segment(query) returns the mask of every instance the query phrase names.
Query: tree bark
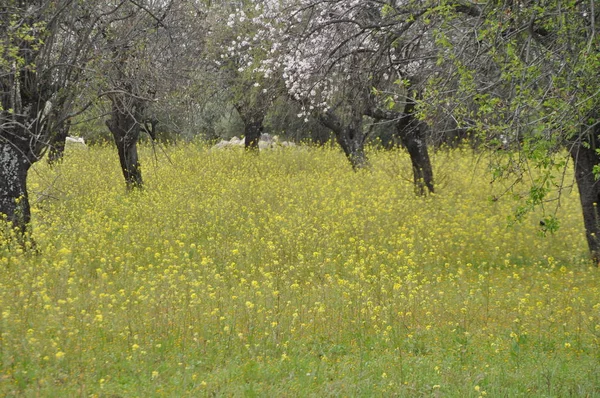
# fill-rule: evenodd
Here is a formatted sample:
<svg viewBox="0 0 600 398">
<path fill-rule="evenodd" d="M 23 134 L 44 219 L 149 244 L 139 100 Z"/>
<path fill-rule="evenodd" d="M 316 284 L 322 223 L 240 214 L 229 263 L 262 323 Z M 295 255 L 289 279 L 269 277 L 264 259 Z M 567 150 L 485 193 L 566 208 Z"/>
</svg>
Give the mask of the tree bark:
<svg viewBox="0 0 600 398">
<path fill-rule="evenodd" d="M 53 165 L 58 163 L 63 159 L 65 150 L 66 140 L 69 134 L 71 122 L 69 119 L 56 128 L 54 133 L 51 137 L 49 145 L 48 160 L 48 164 Z"/>
<path fill-rule="evenodd" d="M 600 183 L 594 174 L 594 167 L 600 164 L 600 156 L 596 151 L 595 138 L 586 143 L 579 142 L 573 143 L 570 149 L 570 154 L 573 160 L 575 168 L 575 176 L 578 188 L 582 210 L 584 224 L 586 232 L 586 237 L 591 257 L 597 267 L 600 262 L 600 218 L 598 210 L 598 205 L 600 202 Z"/>
<path fill-rule="evenodd" d="M 366 136 L 362 131 L 362 124 L 358 127 L 350 126 L 342 129 L 340 133 L 336 133 L 336 138 L 343 150 L 346 156 L 355 170 L 363 169 L 369 167 L 369 163 L 364 148 Z"/>
<path fill-rule="evenodd" d="M 425 130 L 426 126 L 414 116 L 414 111 L 415 103 L 412 101 L 405 106 L 405 116 L 400 119 L 397 124 L 397 133 L 402 143 L 406 148 L 411 159 L 415 191 L 418 195 L 423 196 L 434 191 L 433 171 L 429 155 L 425 134 Z"/>
<path fill-rule="evenodd" d="M 407 150 L 411 159 L 413 174 L 413 178 L 416 194 L 422 196 L 434 192 L 434 183 L 433 172 L 426 139 L 426 125 L 414 116 L 414 110 L 416 105 L 415 101 L 409 99 L 404 109 L 404 113 L 391 110 L 382 110 L 373 106 L 365 108 L 365 114 L 377 120 L 397 120 L 396 127 L 396 135 L 399 137 L 402 144 Z"/>
<path fill-rule="evenodd" d="M 319 120 L 322 125 L 330 129 L 334 134 L 338 143 L 346 155 L 354 170 L 364 169 L 369 167 L 369 162 L 365 152 L 364 147 L 367 135 L 363 130 L 362 119 L 362 114 L 357 113 L 351 116 L 350 120 L 344 124 L 333 112 L 329 111 L 328 112 L 319 114 Z"/>
<path fill-rule="evenodd" d="M 125 180 L 127 189 L 143 188 L 143 181 L 138 157 L 137 144 L 140 133 L 140 124 L 135 116 L 141 113 L 138 107 L 134 106 L 130 109 L 125 108 L 123 103 L 118 99 L 113 99 L 113 105 L 111 119 L 105 122 L 111 132 L 115 141 L 117 147 L 121 167 Z"/>
<path fill-rule="evenodd" d="M 20 105 L 15 107 L 18 111 L 13 112 L 0 111 L 0 219 L 4 219 L 17 234 L 21 244 L 25 244 L 25 239 L 31 217 L 30 207 L 27 190 L 27 179 L 28 171 L 32 164 L 40 159 L 48 141 L 49 121 L 52 111 L 53 104 L 41 94 L 41 90 L 22 93 L 17 89 L 26 85 L 14 83 L 12 87 Z M 32 86 L 39 87 L 39 84 L 32 83 L 36 78 L 35 74 L 30 73 L 20 77 L 29 79 Z M 0 96 L 3 109 L 12 103 L 4 97 Z"/>
<path fill-rule="evenodd" d="M 238 103 L 235 107 L 244 125 L 245 149 L 250 150 L 258 150 L 260 138 L 264 128 L 263 124 L 265 116 L 264 112 L 258 109 L 254 109 L 250 106 L 244 103 Z"/>
<path fill-rule="evenodd" d="M 7 141 L 2 140 L 0 143 L 0 213 L 5 216 L 5 220 L 22 236 L 26 231 L 31 218 L 30 206 L 28 198 L 27 188 L 26 184 L 27 180 L 27 174 L 30 167 L 31 163 L 26 154 L 12 143 Z"/>
<path fill-rule="evenodd" d="M 244 120 L 245 128 L 244 127 L 245 143 L 245 148 L 249 150 L 258 150 L 260 138 L 263 131 L 263 117 L 258 117 L 260 118 L 247 121 Z"/>
</svg>

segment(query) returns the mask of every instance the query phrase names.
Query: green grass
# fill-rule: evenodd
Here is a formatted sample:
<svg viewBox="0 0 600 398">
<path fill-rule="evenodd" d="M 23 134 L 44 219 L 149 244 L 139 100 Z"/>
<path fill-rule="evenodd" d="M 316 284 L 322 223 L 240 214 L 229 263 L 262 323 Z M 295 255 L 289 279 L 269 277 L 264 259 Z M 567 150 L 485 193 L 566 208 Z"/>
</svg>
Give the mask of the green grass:
<svg viewBox="0 0 600 398">
<path fill-rule="evenodd" d="M 434 158 L 438 192 L 426 198 L 414 197 L 408 157 L 402 152 L 372 152 L 373 170 L 354 173 L 338 150 L 313 148 L 263 152 L 258 157 L 235 150 L 214 151 L 191 145 L 165 148 L 169 156 L 143 148 L 145 191 L 126 194 L 115 152 L 108 147 L 69 152 L 65 162 L 52 170 L 40 162 L 31 172 L 29 184 L 33 206 L 33 231 L 39 254 L 25 253 L 5 245 L 0 251 L 0 396 L 319 396 L 524 396 L 600 396 L 600 283 L 598 269 L 587 264 L 585 240 L 576 192 L 564 194 L 559 212 L 561 230 L 544 238 L 539 233 L 539 214 L 531 214 L 523 223 L 508 227 L 507 218 L 516 206 L 510 199 L 488 200 L 495 193 L 483 161 L 464 150 L 437 153 Z"/>
</svg>

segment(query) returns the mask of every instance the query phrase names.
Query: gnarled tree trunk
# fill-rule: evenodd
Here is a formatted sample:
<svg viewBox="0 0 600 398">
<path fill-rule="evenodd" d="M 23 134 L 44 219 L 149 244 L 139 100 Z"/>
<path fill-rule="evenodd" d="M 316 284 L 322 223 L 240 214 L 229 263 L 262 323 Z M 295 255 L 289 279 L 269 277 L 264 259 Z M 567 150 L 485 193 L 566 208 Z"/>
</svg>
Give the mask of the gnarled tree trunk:
<svg viewBox="0 0 600 398">
<path fill-rule="evenodd" d="M 362 131 L 362 123 L 358 126 L 348 126 L 342 129 L 340 133 L 336 133 L 336 138 L 354 169 L 357 170 L 369 167 L 368 159 L 365 152 L 364 145 L 367 136 Z"/>
<path fill-rule="evenodd" d="M 397 124 L 397 133 L 402 143 L 406 148 L 409 154 L 412 165 L 415 190 L 417 194 L 423 196 L 428 192 L 433 194 L 434 190 L 433 172 L 426 141 L 425 132 L 426 126 L 414 116 L 414 109 L 415 105 L 414 101 L 410 101 L 405 107 L 405 116 L 400 119 Z"/>
<path fill-rule="evenodd" d="M 106 123 L 113 136 L 118 152 L 121 167 L 126 183 L 127 190 L 143 187 L 143 181 L 138 157 L 137 144 L 140 133 L 140 122 L 138 121 L 141 117 L 141 105 L 129 107 L 125 106 L 123 97 L 115 97 L 111 99 L 113 103 L 111 118 Z"/>
<path fill-rule="evenodd" d="M 235 107 L 244 125 L 244 133 L 245 141 L 244 145 L 247 150 L 259 150 L 259 141 L 264 129 L 263 122 L 264 122 L 265 114 L 261 109 L 256 109 L 244 103 L 240 102 Z"/>
<path fill-rule="evenodd" d="M 27 190 L 27 175 L 32 164 L 40 159 L 47 144 L 49 127 L 49 118 L 51 114 L 53 105 L 50 101 L 45 99 L 49 94 L 43 95 L 41 90 L 32 90 L 24 93 L 14 89 L 22 87 L 27 83 L 32 87 L 38 88 L 42 85 L 35 84 L 37 77 L 34 73 L 24 73 L 21 77 L 27 81 L 13 84 L 13 94 L 18 100 L 17 112 L 0 111 L 0 216 L 16 231 L 20 238 L 23 238 L 28 227 L 31 217 L 30 207 Z M 3 107 L 11 103 L 6 96 L 0 96 Z M 11 91 L 7 88 L 4 93 Z"/>
<path fill-rule="evenodd" d="M 350 120 L 345 123 L 331 111 L 319 114 L 319 119 L 320 123 L 331 130 L 335 135 L 336 139 L 350 162 L 354 170 L 357 170 L 369 167 L 369 163 L 365 153 L 364 146 L 367 136 L 367 134 L 363 131 L 362 114 L 355 112 L 351 115 Z"/>
<path fill-rule="evenodd" d="M 0 140 L 0 212 L 12 228 L 16 229 L 19 234 L 23 234 L 27 229 L 31 216 L 26 183 L 27 181 L 27 174 L 30 167 L 31 163 L 26 153 L 9 141 L 4 140 Z"/>
<path fill-rule="evenodd" d="M 27 173 L 31 165 L 30 161 L 24 153 L 10 142 L 0 141 L 0 213 L 4 214 L 13 227 L 17 228 L 22 231 L 25 231 L 31 217 L 26 184 L 27 177 Z"/>
<path fill-rule="evenodd" d="M 591 257 L 597 267 L 600 263 L 600 217 L 598 207 L 600 203 L 600 181 L 596 179 L 594 172 L 594 167 L 600 164 L 600 156 L 597 151 L 596 136 L 589 138 L 585 143 L 579 141 L 571 144 L 570 150 L 570 154 L 574 162 L 575 170 L 575 176 L 578 188 L 582 210 L 584 224 L 586 232 L 586 237 Z"/>
<path fill-rule="evenodd" d="M 263 125 L 264 115 L 260 114 L 253 117 L 246 118 L 242 118 L 244 122 L 245 149 L 255 150 L 259 149 L 259 143 L 261 135 L 263 131 Z"/>
<path fill-rule="evenodd" d="M 396 121 L 396 134 L 400 139 L 402 144 L 407 150 L 411 159 L 413 174 L 413 179 L 416 193 L 422 196 L 426 194 L 434 192 L 434 183 L 433 172 L 426 139 L 426 125 L 415 117 L 414 113 L 416 102 L 409 99 L 405 107 L 404 114 L 396 111 L 384 110 L 372 106 L 365 109 L 365 114 L 377 120 L 381 120 Z"/>
</svg>

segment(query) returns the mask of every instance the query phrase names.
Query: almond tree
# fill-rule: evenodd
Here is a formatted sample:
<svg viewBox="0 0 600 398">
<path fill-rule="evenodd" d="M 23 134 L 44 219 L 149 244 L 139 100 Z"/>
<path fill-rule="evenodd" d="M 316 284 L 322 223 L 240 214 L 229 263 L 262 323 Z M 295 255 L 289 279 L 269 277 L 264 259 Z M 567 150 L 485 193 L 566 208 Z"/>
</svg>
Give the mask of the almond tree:
<svg viewBox="0 0 600 398">
<path fill-rule="evenodd" d="M 43 156 L 55 128 L 71 116 L 70 109 L 63 108 L 81 77 L 81 71 L 92 56 L 92 44 L 97 37 L 97 28 L 101 21 L 100 15 L 95 14 L 90 4 L 66 0 L 39 0 L 35 1 L 6 0 L 0 6 L 0 212 L 10 224 L 23 235 L 31 218 L 26 183 L 28 171 L 31 165 Z"/>
<path fill-rule="evenodd" d="M 83 112 L 100 98 L 110 98 L 113 106 L 113 116 L 109 123 L 115 136 L 128 186 L 141 185 L 141 178 L 134 145 L 141 129 L 146 127 L 148 104 L 164 95 L 175 81 L 182 81 L 183 72 L 175 75 L 177 79 L 161 80 L 155 71 L 160 70 L 163 77 L 171 74 L 174 68 L 165 68 L 190 59 L 178 56 L 182 53 L 195 57 L 198 47 L 193 39 L 200 12 L 192 1 L 167 2 L 148 0 L 83 1 L 63 0 L 6 0 L 0 4 L 0 212 L 12 227 L 24 235 L 31 217 L 26 184 L 28 171 L 32 164 L 40 159 L 51 144 L 62 140 L 72 118 Z"/>
<path fill-rule="evenodd" d="M 516 215 L 517 220 L 536 206 L 547 207 L 550 202 L 560 205 L 561 193 L 565 186 L 565 169 L 569 159 L 573 161 L 590 255 L 597 265 L 600 261 L 600 218 L 597 208 L 600 201 L 600 185 L 597 178 L 600 170 L 599 140 L 600 136 L 600 88 L 597 77 L 600 60 L 598 25 L 600 9 L 594 1 L 545 1 L 492 1 L 482 5 L 471 5 L 471 19 L 461 26 L 449 17 L 438 38 L 440 45 L 439 63 L 448 64 L 446 76 L 440 75 L 430 82 L 427 103 L 432 106 L 424 112 L 433 117 L 441 111 L 450 114 L 463 126 L 478 132 L 487 142 L 491 138 L 500 139 L 507 151 L 501 158 L 507 161 L 495 168 L 495 176 L 516 175 L 516 181 L 527 181 L 527 191 Z M 559 221 L 551 214 L 540 223 L 543 231 L 556 229 Z"/>
<path fill-rule="evenodd" d="M 103 42 L 103 59 L 97 65 L 97 82 L 103 95 L 110 100 L 110 117 L 106 124 L 113 136 L 118 152 L 121 167 L 128 189 L 143 187 L 143 182 L 137 149 L 137 145 L 141 132 L 147 132 L 154 140 L 157 121 L 153 114 L 153 109 L 161 105 L 162 100 L 188 82 L 195 69 L 194 64 L 202 48 L 203 31 L 195 29 L 196 25 L 203 22 L 202 5 L 192 1 L 184 1 L 128 0 L 106 17 L 107 23 L 102 32 Z"/>
<path fill-rule="evenodd" d="M 203 76 L 199 76 L 205 89 L 212 96 L 217 96 L 229 103 L 238 113 L 243 123 L 246 149 L 257 150 L 260 137 L 263 131 L 265 118 L 275 99 L 284 92 L 281 77 L 276 74 L 266 74 L 256 73 L 256 69 L 267 57 L 266 49 L 270 47 L 271 40 L 267 36 L 257 34 L 260 28 L 256 24 L 262 11 L 262 3 L 253 1 L 223 2 L 212 2 L 208 12 L 207 23 L 208 31 L 207 42 L 203 57 Z"/>
<path fill-rule="evenodd" d="M 418 192 L 433 191 L 433 176 L 427 150 L 424 124 L 417 120 L 415 111 L 421 86 L 407 83 L 421 81 L 420 75 L 431 67 L 426 55 L 430 48 L 422 43 L 430 39 L 431 23 L 425 18 L 437 9 L 431 2 L 388 2 L 343 0 L 333 1 L 311 0 L 290 0 L 282 2 L 260 1 L 256 6 L 260 11 L 253 20 L 256 28 L 240 38 L 245 43 L 267 42 L 266 57 L 258 61 L 251 56 L 245 68 L 249 68 L 257 75 L 281 75 L 290 97 L 304 105 L 300 117 L 315 117 L 334 132 L 337 140 L 353 167 L 358 169 L 369 165 L 364 150 L 368 132 L 365 124 L 380 120 L 394 123 L 398 133 L 408 149 L 414 166 L 415 182 L 419 187 Z M 235 25 L 243 16 L 233 13 L 229 19 Z M 233 49 L 232 53 L 244 53 L 244 47 Z"/>
</svg>

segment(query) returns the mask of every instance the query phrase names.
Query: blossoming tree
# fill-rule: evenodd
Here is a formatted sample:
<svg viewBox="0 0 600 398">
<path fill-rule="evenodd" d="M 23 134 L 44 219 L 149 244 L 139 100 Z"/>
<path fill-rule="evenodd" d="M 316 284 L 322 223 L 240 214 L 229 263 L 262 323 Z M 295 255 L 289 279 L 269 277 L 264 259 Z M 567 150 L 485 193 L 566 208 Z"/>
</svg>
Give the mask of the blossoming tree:
<svg viewBox="0 0 600 398">
<path fill-rule="evenodd" d="M 254 28 L 238 38 L 237 45 L 230 49 L 232 54 L 241 54 L 246 63 L 240 66 L 240 70 L 248 70 L 258 76 L 281 75 L 289 96 L 303 105 L 299 117 L 315 117 L 332 130 L 353 167 L 362 168 L 368 164 L 364 149 L 370 123 L 384 122 L 394 126 L 403 143 L 409 151 L 419 192 L 433 191 L 433 176 L 427 150 L 424 124 L 417 120 L 415 110 L 423 76 L 433 66 L 426 56 L 431 49 L 426 42 L 433 23 L 427 18 L 436 8 L 428 2 L 407 2 L 287 0 L 282 2 L 264 1 L 255 3 Z M 238 12 L 231 14 L 228 23 L 231 27 L 247 21 L 247 15 Z M 262 58 L 257 60 L 249 50 L 258 45 L 266 46 Z"/>
</svg>

